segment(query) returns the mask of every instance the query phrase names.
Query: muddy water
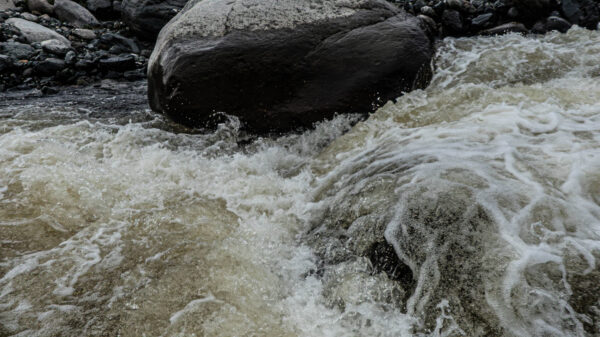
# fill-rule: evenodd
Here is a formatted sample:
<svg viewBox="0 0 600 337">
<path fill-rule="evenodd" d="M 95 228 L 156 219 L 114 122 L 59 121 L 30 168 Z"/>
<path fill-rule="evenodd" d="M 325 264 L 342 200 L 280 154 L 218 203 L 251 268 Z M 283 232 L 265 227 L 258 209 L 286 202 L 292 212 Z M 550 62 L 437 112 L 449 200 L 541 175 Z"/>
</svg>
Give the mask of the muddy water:
<svg viewBox="0 0 600 337">
<path fill-rule="evenodd" d="M 600 33 L 574 28 L 566 35 L 550 34 L 544 37 L 507 36 L 443 41 L 439 47 L 436 72 L 430 88 L 405 95 L 354 126 L 355 116 L 339 117 L 304 133 L 274 138 L 247 138 L 234 120 L 211 132 L 185 132 L 147 111 L 88 113 L 75 106 L 28 104 L 0 108 L 0 336 L 598 336 L 600 332 L 600 66 Z"/>
</svg>

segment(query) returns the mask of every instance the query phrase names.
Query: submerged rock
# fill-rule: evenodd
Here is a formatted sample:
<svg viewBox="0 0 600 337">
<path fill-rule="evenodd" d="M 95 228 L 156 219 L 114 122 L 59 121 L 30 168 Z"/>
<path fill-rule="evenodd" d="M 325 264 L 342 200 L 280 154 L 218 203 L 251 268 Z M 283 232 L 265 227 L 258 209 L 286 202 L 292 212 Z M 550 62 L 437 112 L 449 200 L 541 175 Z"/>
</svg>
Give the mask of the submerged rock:
<svg viewBox="0 0 600 337">
<path fill-rule="evenodd" d="M 209 123 L 217 111 L 238 116 L 247 127 L 259 132 L 278 131 L 310 126 L 314 123 L 339 113 L 365 113 L 373 110 L 376 105 L 398 97 L 404 91 L 423 86 L 430 77 L 430 62 L 433 52 L 431 43 L 417 19 L 383 1 L 350 0 L 345 2 L 331 1 L 286 0 L 273 3 L 256 0 L 223 1 L 219 0 L 192 0 L 183 12 L 163 29 L 149 62 L 149 97 L 151 107 L 186 125 L 199 126 Z"/>
<path fill-rule="evenodd" d="M 155 39 L 162 27 L 166 25 L 169 20 L 177 14 L 182 7 L 186 4 L 187 0 L 123 0 L 120 6 L 123 21 L 127 23 L 131 29 L 138 37 L 150 40 Z"/>
</svg>

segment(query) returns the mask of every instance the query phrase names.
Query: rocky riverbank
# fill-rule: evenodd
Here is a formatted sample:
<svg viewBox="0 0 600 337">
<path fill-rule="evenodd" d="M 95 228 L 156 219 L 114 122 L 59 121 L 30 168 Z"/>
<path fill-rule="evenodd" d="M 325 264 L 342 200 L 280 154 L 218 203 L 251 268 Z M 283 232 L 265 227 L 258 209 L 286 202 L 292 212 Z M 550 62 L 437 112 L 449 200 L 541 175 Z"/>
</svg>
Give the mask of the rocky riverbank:
<svg viewBox="0 0 600 337">
<path fill-rule="evenodd" d="M 141 39 L 132 31 L 131 26 L 120 20 L 120 15 L 116 8 L 122 7 L 120 2 L 109 2 L 111 10 L 95 1 L 87 1 L 87 8 L 70 0 L 58 0 L 51 4 L 43 0 L 30 0 L 26 2 L 7 2 L 0 7 L 0 91 L 37 88 L 44 93 L 56 93 L 64 85 L 87 85 L 106 79 L 133 81 L 144 79 L 146 75 L 147 59 L 152 50 L 154 41 Z M 96 15 L 105 20 L 96 19 Z M 97 15 L 91 13 L 92 8 Z"/>
<path fill-rule="evenodd" d="M 70 0 L 1 0 L 0 5 L 0 90 L 38 89 L 45 93 L 55 93 L 63 85 L 88 85 L 104 79 L 131 81 L 145 79 L 149 57 L 154 47 L 154 40 L 161 27 L 183 7 L 184 1 L 130 0 L 82 0 L 78 3 Z M 442 38 L 448 36 L 492 35 L 510 32 L 542 34 L 554 30 L 565 32 L 574 24 L 590 29 L 597 28 L 600 17 L 600 3 L 593 0 L 495 0 L 397 0 L 392 2 L 421 19 L 431 36 Z"/>
<path fill-rule="evenodd" d="M 566 32 L 573 24 L 590 29 L 597 29 L 600 18 L 600 2 L 593 0 L 497 0 L 493 1 L 479 0 L 397 0 L 393 1 L 408 12 L 421 18 L 427 25 L 431 32 L 439 37 L 451 36 L 494 35 L 510 32 L 542 34 L 551 31 Z"/>
</svg>

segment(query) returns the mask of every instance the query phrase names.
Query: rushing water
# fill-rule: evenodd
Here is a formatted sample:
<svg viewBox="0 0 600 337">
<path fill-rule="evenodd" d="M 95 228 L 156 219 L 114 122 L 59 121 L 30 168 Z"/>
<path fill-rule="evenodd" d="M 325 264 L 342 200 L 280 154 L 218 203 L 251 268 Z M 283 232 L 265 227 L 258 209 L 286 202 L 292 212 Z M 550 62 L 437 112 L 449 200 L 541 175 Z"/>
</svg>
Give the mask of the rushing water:
<svg viewBox="0 0 600 337">
<path fill-rule="evenodd" d="M 233 120 L 211 133 L 179 133 L 168 123 L 144 111 L 133 111 L 127 119 L 86 114 L 71 107 L 41 108 L 35 105 L 0 110 L 0 336 L 563 336 L 600 336 L 600 33 L 575 28 L 567 33 L 528 38 L 517 35 L 487 38 L 447 39 L 439 45 L 436 73 L 429 89 L 409 93 L 352 127 L 356 117 L 338 117 L 302 134 L 271 138 L 247 139 Z"/>
</svg>

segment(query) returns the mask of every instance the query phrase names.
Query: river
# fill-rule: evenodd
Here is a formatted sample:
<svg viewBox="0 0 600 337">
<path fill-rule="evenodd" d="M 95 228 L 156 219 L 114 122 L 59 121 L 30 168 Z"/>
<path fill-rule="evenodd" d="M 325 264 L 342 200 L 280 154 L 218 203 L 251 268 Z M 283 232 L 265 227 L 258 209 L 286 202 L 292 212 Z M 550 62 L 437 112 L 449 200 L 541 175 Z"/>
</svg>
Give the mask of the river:
<svg viewBox="0 0 600 337">
<path fill-rule="evenodd" d="M 212 131 L 182 129 L 147 110 L 87 112 L 73 105 L 22 104 L 0 108 L 0 336 L 522 336 L 600 336 L 600 150 L 600 32 L 574 28 L 566 34 L 551 33 L 539 37 L 509 36 L 444 39 L 437 48 L 435 75 L 428 89 L 409 92 L 362 121 L 350 114 L 318 124 L 313 130 L 276 137 L 259 137 L 243 134 L 234 118 Z"/>
</svg>

